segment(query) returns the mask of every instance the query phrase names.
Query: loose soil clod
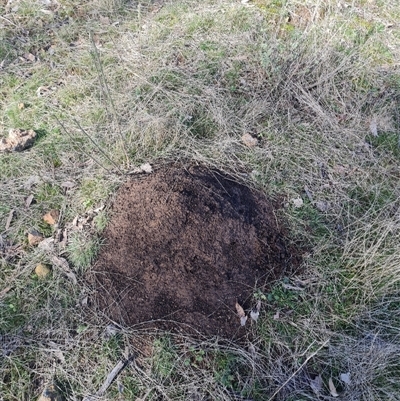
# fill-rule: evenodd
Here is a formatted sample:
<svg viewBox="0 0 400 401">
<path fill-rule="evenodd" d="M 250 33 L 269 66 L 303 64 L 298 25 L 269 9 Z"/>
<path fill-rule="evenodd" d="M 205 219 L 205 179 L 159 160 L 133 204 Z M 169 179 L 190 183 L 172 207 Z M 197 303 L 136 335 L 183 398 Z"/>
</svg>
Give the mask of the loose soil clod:
<svg viewBox="0 0 400 401">
<path fill-rule="evenodd" d="M 282 229 L 277 225 L 273 204 L 260 193 L 236 182 L 223 174 L 200 167 L 182 168 L 172 167 L 146 176 L 142 176 L 127 182 L 118 192 L 113 207 L 113 215 L 104 235 L 104 243 L 96 263 L 89 276 L 95 290 L 95 298 L 98 307 L 115 321 L 129 326 L 148 322 L 150 326 L 165 329 L 175 329 L 177 323 L 187 331 L 192 327 L 199 332 L 208 335 L 218 335 L 231 338 L 244 333 L 245 328 L 241 326 L 234 307 L 237 299 L 246 311 L 251 308 L 251 299 L 255 287 L 264 287 L 274 279 L 298 265 L 299 258 L 285 243 Z"/>
</svg>

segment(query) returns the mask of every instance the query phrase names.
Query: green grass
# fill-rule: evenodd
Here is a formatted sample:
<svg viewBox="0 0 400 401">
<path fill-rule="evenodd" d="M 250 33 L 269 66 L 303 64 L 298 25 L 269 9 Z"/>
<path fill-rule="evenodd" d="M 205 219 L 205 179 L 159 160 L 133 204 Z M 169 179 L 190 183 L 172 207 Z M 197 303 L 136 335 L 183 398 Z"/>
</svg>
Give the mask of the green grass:
<svg viewBox="0 0 400 401">
<path fill-rule="evenodd" d="M 0 391 L 4 401 L 36 399 L 48 381 L 56 380 L 66 398 L 79 398 L 97 391 L 108 373 L 126 352 L 135 354 L 136 363 L 128 366 L 106 394 L 107 399 L 208 399 L 301 400 L 329 397 L 327 383 L 331 376 L 343 400 L 399 400 L 399 256 L 399 137 L 398 92 L 400 85 L 398 40 L 400 8 L 395 0 L 374 4 L 364 1 L 338 2 L 251 1 L 246 4 L 227 0 L 198 2 L 187 0 L 161 4 L 147 0 L 138 5 L 120 0 L 60 1 L 58 12 L 33 2 L 15 0 L 15 10 L 0 5 L 0 137 L 6 136 L 11 128 L 35 129 L 39 136 L 30 151 L 0 155 L 0 236 L 7 245 L 21 245 L 19 256 L 5 253 L 0 241 L 0 344 L 7 353 L 0 363 Z M 286 222 L 291 241 L 304 250 L 302 266 L 294 274 L 271 284 L 264 292 L 255 292 L 263 304 L 258 324 L 252 324 L 248 338 L 239 344 L 161 333 L 157 336 L 125 328 L 113 338 L 103 337 L 109 321 L 85 305 L 91 291 L 84 283 L 84 273 L 95 260 L 109 218 L 107 205 L 128 171 L 145 162 L 159 167 L 167 160 L 197 161 L 230 173 L 245 183 L 283 201 L 277 216 Z M 47 279 L 39 280 L 33 272 L 37 263 L 53 264 L 47 251 L 27 246 L 27 232 L 34 227 L 49 238 L 58 231 L 44 223 L 41 217 L 51 209 L 61 210 L 61 229 L 68 228 L 67 247 L 57 250 L 77 276 L 77 285 L 56 265 Z M 259 138 L 259 146 L 248 149 L 240 140 L 245 132 Z M 321 373 L 324 386 L 318 395 L 311 388 L 309 379 Z M 338 376 L 350 370 L 353 384 L 345 386 Z M 16 211 L 8 231 L 3 231 L 11 209 Z M 70 227 L 75 217 L 83 224 L 79 229 Z M 370 129 L 371 120 L 377 122 L 377 137 Z M 301 198 L 304 203 L 296 209 L 292 200 Z M 32 204 L 25 206 L 27 196 L 34 195 Z"/>
</svg>

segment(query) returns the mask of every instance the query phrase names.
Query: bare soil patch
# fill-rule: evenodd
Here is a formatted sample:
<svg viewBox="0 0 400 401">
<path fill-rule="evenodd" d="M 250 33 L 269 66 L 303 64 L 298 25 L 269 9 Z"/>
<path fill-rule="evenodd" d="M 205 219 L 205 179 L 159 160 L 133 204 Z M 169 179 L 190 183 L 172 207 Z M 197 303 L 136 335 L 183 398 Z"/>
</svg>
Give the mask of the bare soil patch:
<svg viewBox="0 0 400 401">
<path fill-rule="evenodd" d="M 231 178 L 219 172 L 196 166 L 186 169 L 177 166 L 165 168 L 149 175 L 137 177 L 125 183 L 120 189 L 113 204 L 112 218 L 104 234 L 104 242 L 97 261 L 89 276 L 95 290 L 96 305 L 113 320 L 128 326 L 141 325 L 170 330 L 196 331 L 206 335 L 218 335 L 231 338 L 243 335 L 246 329 L 241 327 L 235 308 L 237 300 L 248 312 L 255 303 L 253 296 L 255 288 L 265 289 L 273 280 L 298 266 L 299 255 L 285 244 L 285 235 L 276 218 L 274 204 L 262 194 L 236 182 Z"/>
</svg>

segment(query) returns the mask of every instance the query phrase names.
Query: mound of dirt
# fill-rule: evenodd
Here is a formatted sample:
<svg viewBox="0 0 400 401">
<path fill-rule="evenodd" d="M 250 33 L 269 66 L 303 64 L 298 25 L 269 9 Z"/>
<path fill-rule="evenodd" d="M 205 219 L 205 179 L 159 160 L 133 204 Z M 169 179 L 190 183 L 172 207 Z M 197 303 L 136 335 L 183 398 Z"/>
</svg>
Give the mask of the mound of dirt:
<svg viewBox="0 0 400 401">
<path fill-rule="evenodd" d="M 164 329 L 194 330 L 207 335 L 217 335 L 232 338 L 244 333 L 235 309 L 236 300 L 248 311 L 254 304 L 252 296 L 256 287 L 264 288 L 274 279 L 288 271 L 299 260 L 285 247 L 284 237 L 276 219 L 273 205 L 265 196 L 238 183 L 223 174 L 200 167 L 183 168 L 171 167 L 129 181 L 120 188 L 113 205 L 112 218 L 104 234 L 104 243 L 96 263 L 91 272 L 91 281 L 94 285 L 96 304 L 113 320 L 128 326 L 143 324 Z"/>
</svg>

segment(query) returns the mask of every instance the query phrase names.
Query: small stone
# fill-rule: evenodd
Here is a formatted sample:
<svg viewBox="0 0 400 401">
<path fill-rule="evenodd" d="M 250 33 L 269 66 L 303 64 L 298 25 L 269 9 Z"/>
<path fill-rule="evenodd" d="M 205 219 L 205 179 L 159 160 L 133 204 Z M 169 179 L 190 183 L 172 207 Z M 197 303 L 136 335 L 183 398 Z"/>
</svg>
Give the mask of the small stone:
<svg viewBox="0 0 400 401">
<path fill-rule="evenodd" d="M 44 238 L 39 232 L 35 230 L 31 230 L 28 234 L 28 241 L 29 245 L 34 246 L 38 245 Z"/>
<path fill-rule="evenodd" d="M 43 216 L 43 220 L 50 225 L 54 225 L 58 222 L 59 216 L 59 211 L 54 209 L 52 210 L 51 210 Z"/>
<path fill-rule="evenodd" d="M 258 142 L 258 139 L 251 136 L 250 134 L 246 133 L 241 138 L 244 144 L 249 147 L 253 147 L 257 146 Z"/>
<path fill-rule="evenodd" d="M 36 275 L 40 278 L 45 278 L 51 271 L 51 270 L 47 265 L 40 263 L 35 267 L 35 271 Z"/>
</svg>

